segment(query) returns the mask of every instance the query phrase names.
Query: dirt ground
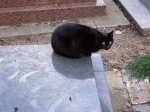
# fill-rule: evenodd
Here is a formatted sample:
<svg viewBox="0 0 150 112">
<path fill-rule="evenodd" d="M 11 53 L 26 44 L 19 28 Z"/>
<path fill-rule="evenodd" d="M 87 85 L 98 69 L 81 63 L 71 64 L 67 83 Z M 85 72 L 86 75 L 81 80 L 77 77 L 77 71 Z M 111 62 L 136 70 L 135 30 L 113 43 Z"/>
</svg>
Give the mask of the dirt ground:
<svg viewBox="0 0 150 112">
<path fill-rule="evenodd" d="M 146 54 L 150 54 L 150 36 L 143 36 L 136 31 L 129 27 L 124 28 L 120 28 L 119 27 L 115 28 L 103 28 L 99 30 L 108 32 L 114 30 L 114 43 L 111 49 L 107 50 L 101 50 L 97 53 L 100 53 L 102 56 L 104 64 L 105 70 L 112 70 L 116 69 L 120 70 L 124 69 L 128 62 L 134 58 L 135 57 Z M 0 38 L 0 44 L 1 46 L 14 45 L 22 45 L 41 44 L 49 44 L 50 42 L 50 40 L 51 34 L 41 34 L 37 35 L 34 35 L 17 37 L 5 38 Z M 119 31 L 123 34 L 115 34 L 116 31 Z"/>
<path fill-rule="evenodd" d="M 136 31 L 137 30 L 133 30 L 130 28 L 124 28 L 126 29 L 122 29 L 118 30 L 122 32 L 122 34 L 118 35 L 119 34 L 114 34 L 114 43 L 111 49 L 107 51 L 100 51 L 98 52 L 102 55 L 104 64 L 106 70 L 111 70 L 116 69 L 120 70 L 124 69 L 128 62 L 134 58 L 135 57 L 146 54 L 150 54 L 150 36 L 143 36 Z"/>
</svg>

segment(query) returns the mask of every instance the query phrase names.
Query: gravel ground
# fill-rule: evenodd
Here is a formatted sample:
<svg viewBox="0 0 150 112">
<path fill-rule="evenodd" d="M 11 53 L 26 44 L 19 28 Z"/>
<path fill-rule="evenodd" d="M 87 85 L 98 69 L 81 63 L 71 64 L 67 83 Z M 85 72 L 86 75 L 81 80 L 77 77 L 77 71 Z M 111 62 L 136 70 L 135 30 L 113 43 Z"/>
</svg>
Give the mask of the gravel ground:
<svg viewBox="0 0 150 112">
<path fill-rule="evenodd" d="M 115 40 L 113 45 L 111 49 L 107 51 L 100 51 L 98 52 L 102 55 L 105 68 L 107 70 L 119 69 L 120 70 L 124 69 L 128 62 L 134 58 L 135 57 L 146 54 L 150 54 L 150 36 L 143 36 L 136 31 L 131 29 L 132 28 L 126 28 L 124 29 L 118 30 L 122 32 L 122 34 L 114 34 L 114 40 Z"/>
</svg>

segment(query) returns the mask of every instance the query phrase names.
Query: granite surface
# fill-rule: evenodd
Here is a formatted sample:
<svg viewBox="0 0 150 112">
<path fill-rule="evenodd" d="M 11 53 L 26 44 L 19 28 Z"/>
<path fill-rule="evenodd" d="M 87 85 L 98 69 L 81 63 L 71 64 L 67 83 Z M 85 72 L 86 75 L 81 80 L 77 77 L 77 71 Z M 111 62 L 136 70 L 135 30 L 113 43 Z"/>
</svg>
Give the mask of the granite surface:
<svg viewBox="0 0 150 112">
<path fill-rule="evenodd" d="M 25 46 L 12 46 L 4 47 L 0 46 L 0 105 L 0 112 L 101 112 L 101 109 L 97 90 L 95 81 L 94 76 L 91 59 L 90 57 L 86 57 L 79 59 L 70 59 L 59 56 L 54 53 L 53 52 L 50 45 L 29 45 Z"/>
<path fill-rule="evenodd" d="M 29 23 L 44 22 L 59 20 L 70 19 L 82 18 L 89 17 L 101 16 L 106 14 L 106 7 L 104 2 L 102 1 L 104 0 L 99 0 L 96 2 L 91 2 L 75 3 L 56 5 L 46 5 L 34 6 L 16 7 L 4 8 L 0 8 L 0 25 L 13 25 L 25 23 Z"/>
<path fill-rule="evenodd" d="M 58 4 L 56 5 L 62 4 L 75 3 L 90 2 L 96 2 L 96 0 L 0 0 L 0 5 L 1 9 L 3 7 L 15 7 L 28 6 L 32 6 L 47 5 L 51 5 L 56 4 L 54 5 Z"/>
</svg>

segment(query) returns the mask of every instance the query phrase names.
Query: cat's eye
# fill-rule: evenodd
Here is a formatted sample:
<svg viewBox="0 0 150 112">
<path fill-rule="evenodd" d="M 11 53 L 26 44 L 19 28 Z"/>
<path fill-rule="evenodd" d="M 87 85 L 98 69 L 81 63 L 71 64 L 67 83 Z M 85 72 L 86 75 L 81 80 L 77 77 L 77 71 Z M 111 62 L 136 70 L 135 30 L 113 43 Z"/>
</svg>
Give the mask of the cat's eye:
<svg viewBox="0 0 150 112">
<path fill-rule="evenodd" d="M 112 42 L 109 42 L 109 44 L 112 44 Z"/>
<path fill-rule="evenodd" d="M 102 45 L 105 45 L 105 42 L 102 42 Z"/>
</svg>

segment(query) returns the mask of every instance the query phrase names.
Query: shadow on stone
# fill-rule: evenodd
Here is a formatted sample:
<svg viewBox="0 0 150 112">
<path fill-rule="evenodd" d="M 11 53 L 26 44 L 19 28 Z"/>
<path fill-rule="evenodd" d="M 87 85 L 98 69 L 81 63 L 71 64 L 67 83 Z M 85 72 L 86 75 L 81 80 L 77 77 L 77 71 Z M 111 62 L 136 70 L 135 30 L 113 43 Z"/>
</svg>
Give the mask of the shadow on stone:
<svg viewBox="0 0 150 112">
<path fill-rule="evenodd" d="M 54 53 L 52 53 L 52 62 L 55 70 L 66 77 L 71 78 L 79 79 L 82 80 L 86 79 L 93 78 L 94 71 L 93 70 L 92 64 L 91 57 L 84 57 L 80 59 L 71 59 L 60 56 Z"/>
</svg>

